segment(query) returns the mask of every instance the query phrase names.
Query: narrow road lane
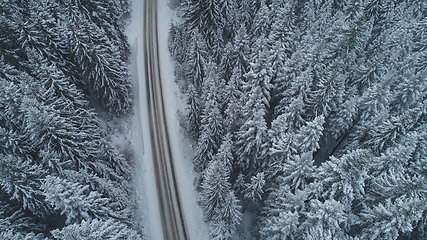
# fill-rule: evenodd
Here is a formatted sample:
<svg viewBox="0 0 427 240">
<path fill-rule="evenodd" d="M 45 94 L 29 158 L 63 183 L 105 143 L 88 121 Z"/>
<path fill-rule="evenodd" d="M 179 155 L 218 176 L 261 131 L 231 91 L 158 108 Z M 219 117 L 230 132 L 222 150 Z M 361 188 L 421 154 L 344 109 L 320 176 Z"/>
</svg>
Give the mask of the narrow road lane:
<svg viewBox="0 0 427 240">
<path fill-rule="evenodd" d="M 144 31 L 145 35 L 144 40 L 144 50 L 146 77 L 148 110 L 152 153 L 160 210 L 164 240 L 188 240 L 185 218 L 183 213 L 178 190 L 176 177 L 170 144 L 167 124 L 163 98 L 163 93 L 159 63 L 158 39 L 157 26 L 157 0 L 145 0 L 144 5 Z"/>
</svg>

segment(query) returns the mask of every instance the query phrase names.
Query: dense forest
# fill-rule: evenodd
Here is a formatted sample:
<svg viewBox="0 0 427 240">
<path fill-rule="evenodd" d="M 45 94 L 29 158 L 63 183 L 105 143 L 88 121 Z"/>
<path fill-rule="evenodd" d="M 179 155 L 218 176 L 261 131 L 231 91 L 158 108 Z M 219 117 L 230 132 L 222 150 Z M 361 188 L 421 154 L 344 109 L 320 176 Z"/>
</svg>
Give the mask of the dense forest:
<svg viewBox="0 0 427 240">
<path fill-rule="evenodd" d="M 132 105 L 132 86 L 128 71 L 130 50 L 123 30 L 129 15 L 129 1 L 123 0 L 1 0 L 0 6 L 0 240 L 43 239 L 60 239 L 67 240 L 142 239 L 142 228 L 135 219 L 135 203 L 132 195 L 130 159 L 112 143 L 107 119 L 130 114 Z"/>
<path fill-rule="evenodd" d="M 199 201 L 209 225 L 212 239 L 361 239 L 427 239 L 427 233 L 427 35 L 427 2 L 421 0 L 187 0 L 175 10 L 180 19 L 170 27 L 169 49 L 175 61 L 176 80 L 187 97 L 188 107 L 183 123 L 189 135 L 195 142 L 194 169 L 197 174 L 195 183 L 200 195 Z"/>
</svg>

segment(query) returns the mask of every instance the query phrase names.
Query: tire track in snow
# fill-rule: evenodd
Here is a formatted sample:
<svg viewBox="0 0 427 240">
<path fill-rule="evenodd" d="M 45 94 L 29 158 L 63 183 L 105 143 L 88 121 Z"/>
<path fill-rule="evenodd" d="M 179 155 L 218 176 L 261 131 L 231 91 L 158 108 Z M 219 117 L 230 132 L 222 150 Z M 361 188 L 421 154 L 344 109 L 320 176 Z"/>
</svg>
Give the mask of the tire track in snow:
<svg viewBox="0 0 427 240">
<path fill-rule="evenodd" d="M 147 97 L 151 143 L 154 168 L 160 209 L 159 208 L 162 224 L 164 239 L 179 240 L 185 240 L 189 239 L 187 231 L 185 219 L 180 201 L 171 149 L 164 105 L 159 58 L 157 24 L 157 1 L 153 0 L 146 0 L 144 3 L 144 30 L 145 34 L 144 39 L 144 52 L 146 72 Z"/>
</svg>

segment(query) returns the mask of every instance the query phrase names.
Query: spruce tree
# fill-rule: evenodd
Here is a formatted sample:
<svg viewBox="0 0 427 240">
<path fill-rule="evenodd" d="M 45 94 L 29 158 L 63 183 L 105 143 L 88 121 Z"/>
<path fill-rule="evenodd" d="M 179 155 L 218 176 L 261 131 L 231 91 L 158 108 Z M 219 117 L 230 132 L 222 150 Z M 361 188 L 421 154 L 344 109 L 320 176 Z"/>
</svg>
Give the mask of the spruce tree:
<svg viewBox="0 0 427 240">
<path fill-rule="evenodd" d="M 216 87 L 219 81 L 215 72 L 216 68 L 214 63 L 209 63 L 209 75 L 206 79 L 203 86 L 203 90 L 205 98 L 203 110 L 201 118 L 201 132 L 193 161 L 195 165 L 195 169 L 198 173 L 204 171 L 217 152 L 219 147 L 224 130 L 223 125 L 222 117 L 219 104 L 219 95 L 216 89 Z"/>
<path fill-rule="evenodd" d="M 230 196 L 229 194 L 231 187 L 229 180 L 229 175 L 230 173 L 227 169 L 226 163 L 219 160 L 215 160 L 210 162 L 208 168 L 206 169 L 204 179 L 201 186 L 201 199 L 205 212 L 206 219 L 209 220 L 216 219 L 220 212 L 226 203 L 226 199 Z"/>
<path fill-rule="evenodd" d="M 103 220 L 95 219 L 93 220 L 84 220 L 79 224 L 75 224 L 69 225 L 61 230 L 57 230 L 53 231 L 53 236 L 56 238 L 66 240 L 78 240 L 76 239 L 87 240 L 120 239 L 139 240 L 143 238 L 134 230 L 125 224 L 110 219 L 105 221 Z"/>
</svg>

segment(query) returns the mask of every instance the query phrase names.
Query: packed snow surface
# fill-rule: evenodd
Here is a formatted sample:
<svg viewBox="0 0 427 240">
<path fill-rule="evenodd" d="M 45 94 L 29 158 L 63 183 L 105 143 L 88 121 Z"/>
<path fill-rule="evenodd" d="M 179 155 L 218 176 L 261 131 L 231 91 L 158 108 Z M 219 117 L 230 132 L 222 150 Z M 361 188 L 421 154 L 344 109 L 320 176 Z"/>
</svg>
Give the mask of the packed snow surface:
<svg viewBox="0 0 427 240">
<path fill-rule="evenodd" d="M 162 240 L 163 236 L 156 187 L 150 142 L 150 138 L 146 92 L 144 62 L 143 23 L 144 15 L 143 1 L 137 0 L 133 0 L 133 7 L 132 18 L 127 30 L 128 40 L 131 46 L 132 52 L 131 70 L 134 79 L 135 91 L 135 97 L 133 127 L 132 146 L 135 152 L 136 164 L 134 175 L 135 186 L 138 202 L 137 202 L 139 213 L 142 217 L 144 221 L 145 231 L 145 235 L 147 239 L 158 240 Z"/>
<path fill-rule="evenodd" d="M 140 214 L 144 220 L 146 239 L 161 240 L 163 237 L 159 209 L 150 142 L 146 93 L 143 47 L 143 12 L 143 1 L 134 0 L 132 17 L 131 22 L 127 29 L 128 40 L 132 49 L 132 59 L 131 68 L 134 79 L 135 89 L 135 97 L 132 144 L 137 162 L 135 170 L 135 181 Z M 180 126 L 177 111 L 185 112 L 185 98 L 181 95 L 177 85 L 174 80 L 174 72 L 172 60 L 168 51 L 168 37 L 169 25 L 175 17 L 167 5 L 167 0 L 158 1 L 158 33 L 160 61 L 160 66 L 162 73 L 162 80 L 170 141 L 175 163 L 175 170 L 178 182 L 181 200 L 183 207 L 190 239 L 203 240 L 208 238 L 208 228 L 203 219 L 203 213 L 197 203 L 198 196 L 193 184 L 194 174 L 191 160 L 194 153 L 189 140 L 184 137 L 183 130 Z"/>
</svg>

